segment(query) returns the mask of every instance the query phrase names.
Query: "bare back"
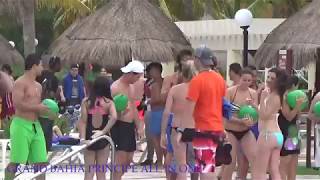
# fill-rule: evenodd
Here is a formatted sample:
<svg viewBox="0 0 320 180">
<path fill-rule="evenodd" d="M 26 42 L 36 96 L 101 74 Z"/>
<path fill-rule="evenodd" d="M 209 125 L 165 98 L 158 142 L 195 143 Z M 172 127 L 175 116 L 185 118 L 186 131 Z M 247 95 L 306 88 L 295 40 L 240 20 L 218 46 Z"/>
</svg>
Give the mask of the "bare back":
<svg viewBox="0 0 320 180">
<path fill-rule="evenodd" d="M 39 115 L 38 112 L 34 111 L 30 111 L 30 109 L 24 109 L 23 106 L 18 105 L 22 102 L 27 103 L 31 105 L 35 105 L 40 104 L 41 100 L 41 95 L 42 87 L 39 83 L 34 80 L 32 80 L 28 79 L 25 75 L 23 75 L 15 81 L 12 92 L 13 96 L 13 102 L 15 106 L 16 110 L 16 111 L 15 115 L 26 119 L 27 120 L 37 120 Z"/>
<path fill-rule="evenodd" d="M 161 94 L 163 94 L 168 93 L 171 88 L 178 83 L 178 73 L 174 73 L 174 74 L 164 77 L 164 78 L 161 89 Z"/>
<path fill-rule="evenodd" d="M 122 82 L 121 83 L 121 79 L 119 79 L 112 84 L 111 89 L 111 93 L 113 97 L 119 94 L 125 95 L 127 96 L 129 100 L 127 109 L 124 112 L 118 113 L 118 120 L 130 123 L 133 122 L 133 121 L 135 117 L 135 112 L 136 108 L 135 105 L 134 90 L 133 85 L 128 85 Z"/>
<path fill-rule="evenodd" d="M 228 87 L 227 94 L 227 99 L 231 102 L 240 106 L 244 105 L 247 103 L 247 99 L 252 99 L 254 103 L 257 103 L 257 96 L 256 91 L 250 88 L 247 90 L 240 90 L 237 85 L 229 88 Z M 243 131 L 248 129 L 248 127 L 242 124 L 232 122 L 228 121 L 225 121 L 225 128 L 229 130 L 239 131 Z M 235 115 L 234 113 L 233 116 L 237 117 L 236 113 Z"/>
<path fill-rule="evenodd" d="M 189 106 L 190 102 L 186 99 L 188 91 L 189 83 L 183 83 L 172 87 L 171 91 L 172 95 L 172 105 L 171 110 L 174 115 L 174 118 L 172 126 L 174 127 L 189 128 L 194 128 L 194 121 L 192 113 L 193 112 Z"/>
<path fill-rule="evenodd" d="M 280 129 L 278 125 L 278 113 L 281 107 L 280 99 L 279 95 L 271 94 L 270 94 L 260 103 L 259 114 L 259 129 L 261 130 L 276 131 L 280 131 Z"/>
</svg>

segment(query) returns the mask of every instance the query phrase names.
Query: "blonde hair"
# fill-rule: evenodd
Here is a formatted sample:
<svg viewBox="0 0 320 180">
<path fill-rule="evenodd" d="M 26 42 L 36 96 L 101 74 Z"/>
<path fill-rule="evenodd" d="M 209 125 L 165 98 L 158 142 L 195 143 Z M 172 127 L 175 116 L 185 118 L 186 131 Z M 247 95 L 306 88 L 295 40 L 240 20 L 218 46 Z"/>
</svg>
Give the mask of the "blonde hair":
<svg viewBox="0 0 320 180">
<path fill-rule="evenodd" d="M 183 63 L 182 65 L 182 69 L 181 73 L 182 77 L 186 79 L 188 81 L 190 81 L 197 73 L 197 71 L 195 67 L 193 61 L 192 63 L 190 62 L 186 63 Z"/>
</svg>

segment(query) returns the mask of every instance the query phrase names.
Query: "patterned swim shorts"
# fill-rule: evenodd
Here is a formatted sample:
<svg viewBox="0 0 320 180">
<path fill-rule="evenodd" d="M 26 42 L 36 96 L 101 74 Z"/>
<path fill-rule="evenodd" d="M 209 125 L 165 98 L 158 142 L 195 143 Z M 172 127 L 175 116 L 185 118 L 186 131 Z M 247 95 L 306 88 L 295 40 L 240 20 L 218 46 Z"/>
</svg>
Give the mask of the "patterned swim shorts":
<svg viewBox="0 0 320 180">
<path fill-rule="evenodd" d="M 218 144 L 213 141 L 214 140 L 210 138 L 200 137 L 194 137 L 192 142 L 195 155 L 195 163 L 194 172 L 201 173 L 207 173 L 214 172 L 215 170 L 215 159 L 216 151 Z"/>
</svg>

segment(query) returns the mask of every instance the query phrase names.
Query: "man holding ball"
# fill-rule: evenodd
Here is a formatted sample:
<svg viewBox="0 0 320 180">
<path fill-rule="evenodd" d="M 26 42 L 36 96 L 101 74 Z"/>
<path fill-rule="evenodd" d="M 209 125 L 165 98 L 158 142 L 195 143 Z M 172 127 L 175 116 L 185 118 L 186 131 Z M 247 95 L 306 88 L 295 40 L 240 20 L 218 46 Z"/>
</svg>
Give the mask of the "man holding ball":
<svg viewBox="0 0 320 180">
<path fill-rule="evenodd" d="M 136 145 L 135 128 L 137 128 L 138 135 L 142 135 L 144 130 L 143 127 L 143 123 L 139 119 L 138 111 L 135 105 L 135 90 L 133 84 L 138 81 L 144 72 L 144 68 L 143 64 L 139 61 L 134 60 L 128 63 L 125 67 L 121 68 L 123 75 L 116 81 L 112 84 L 111 89 L 111 93 L 114 99 L 115 106 L 118 113 L 118 119 L 114 125 L 111 130 L 111 136 L 113 140 L 116 147 L 115 161 L 115 165 L 119 167 L 129 166 L 133 159 L 133 154 L 136 149 Z M 113 175 L 114 180 L 120 180 L 125 172 L 125 170 L 116 169 Z"/>
<path fill-rule="evenodd" d="M 47 114 L 49 110 L 48 107 L 41 103 L 41 96 L 42 88 L 40 84 L 36 81 L 36 77 L 40 75 L 43 69 L 40 57 L 34 54 L 30 54 L 25 61 L 25 74 L 15 81 L 12 93 L 13 93 L 13 103 L 16 109 L 16 112 L 10 128 L 10 141 L 11 145 L 10 158 L 10 162 L 5 171 L 5 180 L 10 180 L 14 179 L 17 168 L 19 164 L 27 164 L 25 163 L 33 164 L 35 168 L 35 172 L 40 171 L 39 167 L 45 167 L 47 164 L 46 144 L 43 131 L 37 118 L 42 114 Z M 45 179 L 44 175 L 37 177 L 37 179 Z"/>
</svg>

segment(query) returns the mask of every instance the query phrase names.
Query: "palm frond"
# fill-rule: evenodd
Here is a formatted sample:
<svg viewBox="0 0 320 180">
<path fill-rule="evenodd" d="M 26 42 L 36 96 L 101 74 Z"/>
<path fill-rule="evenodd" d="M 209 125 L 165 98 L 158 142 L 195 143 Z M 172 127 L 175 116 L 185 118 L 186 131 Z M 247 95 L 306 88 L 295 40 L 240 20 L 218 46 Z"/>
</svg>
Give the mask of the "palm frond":
<svg viewBox="0 0 320 180">
<path fill-rule="evenodd" d="M 91 13 L 91 10 L 83 1 L 79 0 L 37 0 L 37 7 L 40 8 L 53 8 L 51 9 L 58 8 L 62 8 L 60 9 L 68 10 L 72 9 L 73 10 L 71 11 L 80 16 L 88 15 L 86 14 Z"/>
<path fill-rule="evenodd" d="M 160 9 L 167 15 L 169 19 L 173 20 L 173 18 L 167 4 L 165 0 L 159 0 Z"/>
</svg>

